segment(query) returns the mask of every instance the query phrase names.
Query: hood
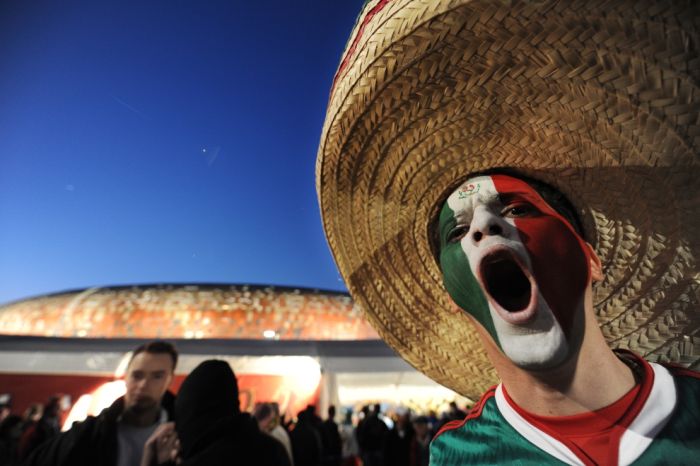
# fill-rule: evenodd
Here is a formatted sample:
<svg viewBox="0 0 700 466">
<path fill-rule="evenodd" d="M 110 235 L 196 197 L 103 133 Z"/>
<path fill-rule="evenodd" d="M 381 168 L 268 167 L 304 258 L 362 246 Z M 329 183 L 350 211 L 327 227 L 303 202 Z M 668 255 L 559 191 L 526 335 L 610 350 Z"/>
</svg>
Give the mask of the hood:
<svg viewBox="0 0 700 466">
<path fill-rule="evenodd" d="M 228 363 L 218 360 L 208 360 L 203 362 L 192 371 L 183 382 L 178 393 L 175 404 L 175 416 L 176 428 L 181 444 L 183 458 L 186 459 L 206 447 L 210 440 L 216 437 L 215 433 L 234 424 L 234 420 L 240 416 L 238 388 L 236 378 Z"/>
</svg>

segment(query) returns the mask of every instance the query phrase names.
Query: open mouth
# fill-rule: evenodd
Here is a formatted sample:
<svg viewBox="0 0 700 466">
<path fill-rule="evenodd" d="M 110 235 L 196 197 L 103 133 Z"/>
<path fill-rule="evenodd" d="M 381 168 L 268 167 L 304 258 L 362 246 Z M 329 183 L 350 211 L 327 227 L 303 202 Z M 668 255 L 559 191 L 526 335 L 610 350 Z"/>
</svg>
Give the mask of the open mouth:
<svg viewBox="0 0 700 466">
<path fill-rule="evenodd" d="M 532 287 L 529 279 L 520 264 L 510 252 L 502 250 L 488 255 L 483 258 L 481 265 L 481 276 L 486 289 L 494 301 L 504 310 L 510 313 L 516 313 L 528 309 L 532 296 Z"/>
</svg>

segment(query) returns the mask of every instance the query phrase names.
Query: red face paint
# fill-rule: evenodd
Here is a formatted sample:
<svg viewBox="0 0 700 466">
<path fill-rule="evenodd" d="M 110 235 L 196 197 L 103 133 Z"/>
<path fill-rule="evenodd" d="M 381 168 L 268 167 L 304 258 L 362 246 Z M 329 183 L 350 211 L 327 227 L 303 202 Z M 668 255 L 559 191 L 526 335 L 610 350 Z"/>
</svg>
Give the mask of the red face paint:
<svg viewBox="0 0 700 466">
<path fill-rule="evenodd" d="M 509 207 L 534 208 L 533 214 L 515 218 L 515 223 L 522 241 L 530 257 L 534 276 L 542 294 L 560 324 L 565 335 L 570 340 L 575 312 L 580 308 L 590 276 L 590 264 L 588 248 L 583 240 L 575 231 L 568 221 L 547 204 L 541 196 L 524 181 L 505 175 L 492 175 L 491 177 L 504 205 Z"/>
</svg>

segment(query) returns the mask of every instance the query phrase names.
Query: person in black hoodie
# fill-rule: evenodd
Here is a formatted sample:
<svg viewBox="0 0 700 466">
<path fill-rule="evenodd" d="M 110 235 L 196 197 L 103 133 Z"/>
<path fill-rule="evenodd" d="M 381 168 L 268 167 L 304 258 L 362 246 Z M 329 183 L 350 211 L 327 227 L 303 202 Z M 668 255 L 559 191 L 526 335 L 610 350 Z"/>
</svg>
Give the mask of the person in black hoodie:
<svg viewBox="0 0 700 466">
<path fill-rule="evenodd" d="M 182 466 L 213 466 L 222 465 L 289 466 L 288 457 L 281 443 L 260 431 L 254 418 L 240 411 L 237 381 L 231 368 L 225 361 L 215 360 L 208 360 L 203 362 L 192 371 L 184 381 L 179 391 L 175 406 L 175 427 L 180 443 L 180 457 Z"/>
</svg>

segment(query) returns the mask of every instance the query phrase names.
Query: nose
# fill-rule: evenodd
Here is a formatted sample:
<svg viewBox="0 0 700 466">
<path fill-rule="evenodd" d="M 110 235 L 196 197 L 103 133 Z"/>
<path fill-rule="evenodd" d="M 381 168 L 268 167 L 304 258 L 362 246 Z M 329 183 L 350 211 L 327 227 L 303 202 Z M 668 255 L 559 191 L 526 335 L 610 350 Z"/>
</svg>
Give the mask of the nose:
<svg viewBox="0 0 700 466">
<path fill-rule="evenodd" d="M 477 208 L 474 214 L 470 227 L 470 237 L 472 244 L 476 245 L 488 236 L 504 236 L 504 227 L 502 224 L 503 220 L 488 209 L 486 208 Z"/>
</svg>

